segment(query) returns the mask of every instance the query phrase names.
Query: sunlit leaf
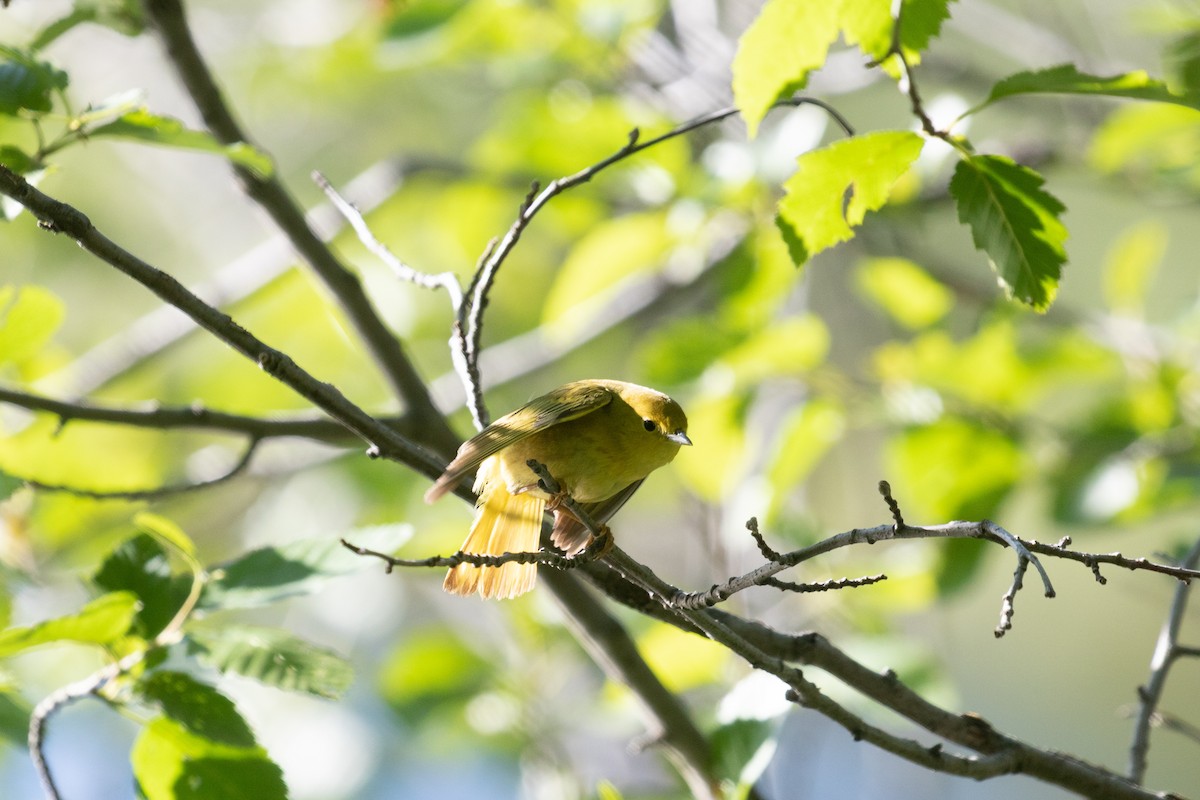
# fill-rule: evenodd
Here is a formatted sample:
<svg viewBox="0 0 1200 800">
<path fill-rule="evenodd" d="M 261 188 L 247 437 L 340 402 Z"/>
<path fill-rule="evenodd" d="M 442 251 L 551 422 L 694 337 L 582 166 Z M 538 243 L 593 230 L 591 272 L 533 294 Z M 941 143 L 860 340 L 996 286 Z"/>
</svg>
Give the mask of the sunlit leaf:
<svg viewBox="0 0 1200 800">
<path fill-rule="evenodd" d="M 752 330 L 761 326 L 763 320 L 771 319 L 791 295 L 792 289 L 801 278 L 787 248 L 775 230 L 769 227 L 760 227 L 746 244 L 744 254 L 739 250 L 729 264 L 739 267 L 738 274 L 740 281 L 728 290 L 721 311 L 723 318 L 737 330 Z"/>
<path fill-rule="evenodd" d="M 1104 266 L 1103 283 L 1104 297 L 1112 311 L 1139 314 L 1145 302 L 1147 290 L 1160 264 L 1167 245 L 1168 230 L 1159 220 L 1146 220 L 1123 231 L 1111 248 Z"/>
<path fill-rule="evenodd" d="M 195 544 L 182 529 L 174 522 L 162 516 L 148 512 L 140 512 L 134 518 L 134 523 L 137 527 L 179 550 L 182 554 L 194 558 L 196 554 Z"/>
<path fill-rule="evenodd" d="M 723 498 L 725 492 L 741 478 L 746 463 L 745 436 L 743 423 L 744 401 L 733 394 L 700 399 L 688 405 L 689 435 L 696 443 L 703 442 L 703 446 L 683 448 L 671 467 L 682 479 L 689 489 L 708 501 L 714 502 Z"/>
<path fill-rule="evenodd" d="M 624 796 L 617 787 L 607 780 L 603 780 L 598 783 L 596 792 L 597 800 L 623 800 Z"/>
<path fill-rule="evenodd" d="M 973 113 L 1001 99 L 1020 94 L 1043 93 L 1092 95 L 1131 98 L 1184 105 L 1195 108 L 1200 104 L 1200 95 L 1180 95 L 1172 92 L 1166 84 L 1139 70 L 1112 76 L 1102 77 L 1079 72 L 1074 64 L 1064 64 L 1040 70 L 1021 72 L 1008 77 L 995 84 L 986 100 L 968 113 Z"/>
<path fill-rule="evenodd" d="M 801 374 L 823 363 L 828 352 L 830 341 L 829 329 L 817 315 L 792 316 L 767 327 L 731 348 L 721 356 L 714 369 L 727 371 L 737 387 L 752 385 L 773 376 Z"/>
<path fill-rule="evenodd" d="M 221 155 L 238 165 L 247 168 L 261 177 L 269 177 L 273 171 L 272 161 L 267 154 L 243 142 L 226 145 L 219 142 L 211 133 L 187 128 L 182 122 L 176 119 L 152 113 L 142 107 L 128 112 L 113 121 L 90 128 L 88 135 L 92 137 L 109 137 L 142 141 L 167 146 Z"/>
<path fill-rule="evenodd" d="M 950 184 L 950 191 L 956 202 L 960 221 L 969 225 L 976 248 L 985 252 L 1006 293 L 1038 311 L 1045 311 L 1053 301 L 1066 257 L 1064 245 L 1068 232 L 1059 219 L 1065 208 L 1060 201 L 1042 189 L 1043 178 L 1037 173 L 1002 156 L 974 155 L 960 160 Z"/>
<path fill-rule="evenodd" d="M 353 669 L 345 659 L 336 653 L 278 629 L 252 626 L 203 624 L 190 626 L 187 631 L 189 650 L 222 672 L 233 672 L 283 690 L 301 692 L 328 698 L 338 698 L 348 689 L 353 679 Z"/>
<path fill-rule="evenodd" d="M 853 237 L 853 228 L 861 224 L 867 212 L 879 209 L 886 203 L 891 188 L 922 151 L 923 139 L 915 133 L 899 131 L 880 131 L 842 140 L 823 148 L 803 154 L 797 160 L 797 172 L 785 182 L 786 195 L 779 203 L 779 221 L 802 246 L 800 252 L 793 242 L 792 250 L 798 264 L 829 247 Z"/>
<path fill-rule="evenodd" d="M 857 46 L 867 55 L 876 61 L 887 55 L 893 44 L 895 23 L 892 13 L 892 0 L 841 0 L 840 24 L 847 44 Z M 905 24 L 902 30 L 907 30 L 909 25 Z M 905 22 L 909 21 L 906 15 Z"/>
<path fill-rule="evenodd" d="M 1165 104 L 1131 105 L 1118 109 L 1107 117 L 1095 133 L 1088 152 L 1089 162 L 1101 172 L 1125 171 L 1136 174 L 1147 172 L 1170 181 L 1183 181 L 1190 187 L 1200 187 L 1200 112 L 1190 108 Z"/>
<path fill-rule="evenodd" d="M 714 682 L 718 678 L 729 661 L 731 653 L 726 649 L 707 639 L 663 623 L 655 623 L 637 639 L 638 649 L 649 665 L 670 690 L 680 692 Z"/>
<path fill-rule="evenodd" d="M 543 318 L 563 335 L 570 335 L 579 325 L 586 324 L 591 315 L 582 310 L 588 300 L 604 296 L 630 277 L 662 268 L 672 238 L 666 228 L 664 216 L 660 211 L 622 216 L 598 223 L 572 250 L 558 271 L 545 302 Z"/>
<path fill-rule="evenodd" d="M 65 307 L 62 301 L 47 289 L 35 285 L 17 286 L 0 286 L 0 365 L 7 363 L 21 364 L 39 352 L 50 340 L 65 316 Z"/>
<path fill-rule="evenodd" d="M 772 513 L 787 499 L 786 494 L 803 481 L 832 446 L 840 440 L 846 429 L 845 413 L 840 404 L 832 399 L 815 399 L 799 407 L 786 418 L 772 437 L 773 454 L 768 464 L 767 475 L 773 491 Z"/>
<path fill-rule="evenodd" d="M 474 694 L 487 682 L 491 667 L 487 661 L 467 646 L 448 629 L 430 628 L 409 633 L 388 658 L 378 676 L 380 693 L 395 710 L 407 720 L 416 722 L 444 707 L 461 703 Z"/>
<path fill-rule="evenodd" d="M 355 554 L 342 545 L 336 533 L 273 547 L 262 548 L 250 552 L 233 561 L 213 570 L 211 580 L 206 584 L 200 605 L 206 608 L 243 608 L 267 605 L 288 597 L 308 594 L 316 590 L 328 580 L 378 565 L 373 559 Z M 385 553 L 393 552 L 411 536 L 411 527 L 402 524 L 354 530 L 345 534 L 346 539 L 357 546 Z"/>
<path fill-rule="evenodd" d="M 140 602 L 133 593 L 124 591 L 106 594 L 88 603 L 78 613 L 49 620 L 29 626 L 8 629 L 0 632 L 0 657 L 6 657 L 26 649 L 51 642 L 66 641 L 103 645 L 110 644 L 123 637 L 129 630 Z"/>
<path fill-rule="evenodd" d="M 189 731 L 181 722 L 161 716 L 145 726 L 133 746 L 131 760 L 135 779 L 146 800 L 200 800 L 210 798 L 225 800 L 285 800 L 287 793 L 280 768 L 271 761 L 261 747 L 240 747 L 217 742 Z"/>
<path fill-rule="evenodd" d="M 136 619 L 136 630 L 139 635 L 148 639 L 158 634 L 171 620 L 187 598 L 192 582 L 190 575 L 174 573 L 167 553 L 153 537 L 143 534 L 124 541 L 106 558 L 93 576 L 92 581 L 99 588 L 110 592 L 127 591 L 134 593 L 142 604 Z"/>
<path fill-rule="evenodd" d="M 151 674 L 138 682 L 137 689 L 145 699 L 158 705 L 164 715 L 179 723 L 190 732 L 211 741 L 238 747 L 255 747 L 256 740 L 249 726 L 237 711 L 233 702 L 213 687 L 198 681 L 189 675 L 171 671 L 160 671 Z"/>
<path fill-rule="evenodd" d="M 829 49 L 839 34 L 839 2 L 796 2 L 792 0 L 768 0 L 748 29 L 740 37 L 732 68 L 735 103 L 741 111 L 751 136 L 755 134 L 762 119 L 773 104 L 780 99 L 789 96 L 804 86 L 809 73 L 824 64 Z"/>
<path fill-rule="evenodd" d="M 686 318 L 665 325 L 650 335 L 640 348 L 641 370 L 648 385 L 661 386 L 676 385 L 698 377 L 720 356 L 743 339 L 743 335 L 708 318 Z"/>
<path fill-rule="evenodd" d="M 1016 442 L 1000 432 L 962 419 L 944 418 L 932 424 L 907 430 L 895 435 L 887 445 L 887 471 L 893 485 L 912 507 L 909 517 L 919 511 L 937 520 L 966 519 L 978 520 L 991 516 L 1025 471 L 1025 458 Z"/>
<path fill-rule="evenodd" d="M 934 279 L 918 265 L 906 259 L 893 257 L 873 258 L 865 262 L 856 274 L 858 288 L 905 328 L 916 330 L 927 327 L 941 320 L 953 307 L 954 297 L 944 284 Z"/>
</svg>

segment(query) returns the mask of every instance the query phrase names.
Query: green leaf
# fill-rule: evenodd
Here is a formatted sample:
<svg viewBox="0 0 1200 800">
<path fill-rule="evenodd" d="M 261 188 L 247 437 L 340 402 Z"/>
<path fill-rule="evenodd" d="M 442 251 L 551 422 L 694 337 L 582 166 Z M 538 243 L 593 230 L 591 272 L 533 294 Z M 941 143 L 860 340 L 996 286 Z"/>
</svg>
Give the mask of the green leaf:
<svg viewBox="0 0 1200 800">
<path fill-rule="evenodd" d="M 169 623 L 188 597 L 192 582 L 191 576 L 174 573 L 168 555 L 159 542 L 148 534 L 141 534 L 123 542 L 107 557 L 93 576 L 92 581 L 98 588 L 111 592 L 124 590 L 135 594 L 141 602 L 141 608 L 136 617 L 135 628 L 137 635 L 147 639 L 154 637 Z"/>
<path fill-rule="evenodd" d="M 132 592 L 114 592 L 100 597 L 84 606 L 78 613 L 49 620 L 30 626 L 8 629 L 0 632 L 0 657 L 6 657 L 35 646 L 58 641 L 72 641 L 91 644 L 105 645 L 113 643 L 127 634 L 132 624 L 140 602 Z"/>
<path fill-rule="evenodd" d="M 15 115 L 22 110 L 43 114 L 53 110 L 52 95 L 66 88 L 69 79 L 67 73 L 11 47 L 0 46 L 0 57 L 7 59 L 0 63 L 0 114 Z"/>
<path fill-rule="evenodd" d="M 786 195 L 779 203 L 779 225 L 795 239 L 789 243 L 797 264 L 827 248 L 854 236 L 852 228 L 861 224 L 867 212 L 879 209 L 886 203 L 891 188 L 918 156 L 923 146 L 923 139 L 915 133 L 898 131 L 880 131 L 844 140 L 804 154 L 797 159 L 797 171 L 784 185 Z"/>
<path fill-rule="evenodd" d="M 1106 173 L 1124 170 L 1139 176 L 1146 173 L 1174 182 L 1183 181 L 1190 190 L 1200 189 L 1200 160 L 1195 156 L 1200 149 L 1200 113 L 1193 109 L 1164 104 L 1130 105 L 1118 109 L 1106 118 L 1094 135 L 1088 153 L 1089 161 L 1096 169 Z"/>
<path fill-rule="evenodd" d="M 751 136 L 755 134 L 762 119 L 775 102 L 792 94 L 804 86 L 809 73 L 823 65 L 830 47 L 838 36 L 840 2 L 797 2 L 793 0 L 768 0 L 757 17 L 740 38 L 732 67 L 735 104 L 741 111 Z"/>
<path fill-rule="evenodd" d="M 1181 95 L 1174 92 L 1164 83 L 1139 70 L 1106 77 L 1095 76 L 1079 72 L 1074 64 L 1064 64 L 1040 70 L 1016 73 L 995 84 L 985 101 L 966 113 L 974 113 L 1003 98 L 1023 94 L 1046 93 L 1121 97 L 1168 103 L 1200 109 L 1200 94 Z"/>
<path fill-rule="evenodd" d="M 32 710 L 19 693 L 6 688 L 0 691 L 0 739 L 18 747 L 25 747 L 27 742 L 29 719 Z"/>
<path fill-rule="evenodd" d="M 136 36 L 144 30 L 145 24 L 139 3 L 135 0 L 75 0 L 72 12 L 52 22 L 40 31 L 29 46 L 32 51 L 41 50 L 63 35 L 81 24 L 88 23 L 96 23 L 128 36 Z"/>
<path fill-rule="evenodd" d="M 753 785 L 769 762 L 770 755 L 774 753 L 777 742 L 774 733 L 777 726 L 771 720 L 745 719 L 736 719 L 717 728 L 710 736 L 714 772 L 719 779 L 741 786 Z"/>
<path fill-rule="evenodd" d="M 42 165 L 29 155 L 14 145 L 0 145 L 0 164 L 17 173 L 24 175 L 40 169 Z"/>
<path fill-rule="evenodd" d="M 910 498 L 915 511 L 938 520 L 964 519 L 977 520 L 991 516 L 1025 471 L 1026 465 L 1021 450 L 1012 439 L 1000 432 L 962 419 L 946 418 L 930 425 L 908 429 L 893 437 L 887 447 L 887 475 L 896 477 L 891 482 L 898 489 L 897 496 Z"/>
<path fill-rule="evenodd" d="M 383 27 L 383 36 L 389 40 L 402 40 L 424 35 L 436 30 L 449 22 L 467 5 L 466 0 L 422 0 L 418 2 L 404 2 L 392 4 L 393 12 Z"/>
<path fill-rule="evenodd" d="M 660 326 L 640 348 L 640 370 L 648 385 L 664 386 L 677 385 L 699 377 L 718 357 L 744 339 L 744 335 L 707 317 L 682 319 Z"/>
<path fill-rule="evenodd" d="M 814 399 L 795 410 L 781 423 L 777 432 L 772 436 L 774 451 L 766 470 L 773 493 L 770 512 L 772 516 L 796 486 L 806 479 L 819 461 L 842 436 L 847 428 L 845 412 L 840 403 L 832 399 Z"/>
<path fill-rule="evenodd" d="M 1174 41 L 1165 49 L 1163 57 L 1174 83 L 1179 86 L 1184 94 L 1188 96 L 1200 95 L 1200 30 L 1187 33 Z"/>
<path fill-rule="evenodd" d="M 558 271 L 544 304 L 543 319 L 552 326 L 553 333 L 568 339 L 577 328 L 586 326 L 591 316 L 587 310 L 588 301 L 602 300 L 629 278 L 661 269 L 672 238 L 668 232 L 664 213 L 658 211 L 626 215 L 598 223 L 571 251 Z"/>
<path fill-rule="evenodd" d="M 443 708 L 463 703 L 488 683 L 492 667 L 487 661 L 467 646 L 450 630 L 442 628 L 429 628 L 411 633 L 394 649 L 379 673 L 379 692 L 400 716 L 415 725 Z"/>
<path fill-rule="evenodd" d="M 140 512 L 134 518 L 134 524 L 147 533 L 177 549 L 180 553 L 194 560 L 196 555 L 195 544 L 177 524 L 162 516 L 148 512 Z"/>
<path fill-rule="evenodd" d="M 1147 290 L 1161 262 L 1167 246 L 1168 230 L 1165 225 L 1155 218 L 1137 224 L 1122 232 L 1109 251 L 1103 270 L 1103 289 L 1106 302 L 1114 312 L 1139 315 L 1145 303 Z"/>
<path fill-rule="evenodd" d="M 89 137 L 103 136 L 141 141 L 178 148 L 194 150 L 224 156 L 234 163 L 250 170 L 260 177 L 269 177 L 273 172 L 273 163 L 267 154 L 243 142 L 226 145 L 216 140 L 210 133 L 187 128 L 183 123 L 176 119 L 151 113 L 143 107 L 127 112 L 116 119 L 88 130 Z"/>
<path fill-rule="evenodd" d="M 333 651 L 323 648 L 278 629 L 252 626 L 207 624 L 190 626 L 187 631 L 189 650 L 222 672 L 233 672 L 277 688 L 336 699 L 342 696 L 353 681 L 353 669 L 345 659 Z"/>
<path fill-rule="evenodd" d="M 36 285 L 16 286 L 0 286 L 0 365 L 8 363 L 20 365 L 40 352 L 50 340 L 65 316 L 65 306 L 59 298 L 48 290 Z"/>
<path fill-rule="evenodd" d="M 137 688 L 145 700 L 157 704 L 166 716 L 182 725 L 187 731 L 210 741 L 250 749 L 256 745 L 255 737 L 249 726 L 238 712 L 233 702 L 212 686 L 199 682 L 187 674 L 170 671 L 154 672 L 138 682 Z"/>
<path fill-rule="evenodd" d="M 770 377 L 801 374 L 823 363 L 828 352 L 830 341 L 829 329 L 816 314 L 789 317 L 760 331 L 728 350 L 720 357 L 717 368 L 728 370 L 736 388 L 754 385 Z"/>
<path fill-rule="evenodd" d="M 892 0 L 842 0 L 841 5 L 840 22 L 846 44 L 858 46 L 866 55 L 875 60 L 883 59 L 887 55 L 893 44 L 895 22 L 891 12 Z M 908 28 L 907 24 L 903 26 L 901 34 Z"/>
<path fill-rule="evenodd" d="M 986 252 L 991 264 L 1007 294 L 1039 311 L 1045 311 L 1053 301 L 1066 257 L 1064 247 L 1068 232 L 1059 218 L 1065 208 L 1060 201 L 1042 189 L 1043 179 L 1039 174 L 1002 156 L 974 155 L 960 161 L 948 188 L 956 201 L 959 220 L 969 225 L 976 248 Z"/>
<path fill-rule="evenodd" d="M 327 580 L 379 565 L 375 559 L 358 555 L 344 547 L 336 536 L 330 535 L 252 551 L 233 561 L 211 571 L 211 579 L 206 585 L 200 603 L 202 608 L 246 608 L 267 605 L 289 597 L 312 593 L 321 587 Z M 412 527 L 405 525 L 388 525 L 355 530 L 345 535 L 347 541 L 364 548 L 387 553 L 399 548 L 411 535 Z"/>
<path fill-rule="evenodd" d="M 683 448 L 672 465 L 673 469 L 690 489 L 705 500 L 716 502 L 741 479 L 747 460 L 744 424 L 745 398 L 729 394 L 715 397 L 699 398 L 688 406 L 689 434 L 695 442 L 705 442 L 702 449 L 694 447 Z"/>
<path fill-rule="evenodd" d="M 212 741 L 189 730 L 181 722 L 161 716 L 145 726 L 132 748 L 131 761 L 138 787 L 147 800 L 285 800 L 287 793 L 280 768 L 269 759 L 262 747 L 239 747 Z"/>
<path fill-rule="evenodd" d="M 910 330 L 926 328 L 942 319 L 954 305 L 954 297 L 948 289 L 914 262 L 901 258 L 874 258 L 866 261 L 856 275 L 858 288 L 899 323 Z"/>
<path fill-rule="evenodd" d="M 901 44 L 906 50 L 916 55 L 927 48 L 931 40 L 940 34 L 942 25 L 950 17 L 949 4 L 955 0 L 903 0 L 902 15 Z"/>
<path fill-rule="evenodd" d="M 0 469 L 0 503 L 5 501 L 24 485 L 24 481 L 8 474 Z"/>
</svg>

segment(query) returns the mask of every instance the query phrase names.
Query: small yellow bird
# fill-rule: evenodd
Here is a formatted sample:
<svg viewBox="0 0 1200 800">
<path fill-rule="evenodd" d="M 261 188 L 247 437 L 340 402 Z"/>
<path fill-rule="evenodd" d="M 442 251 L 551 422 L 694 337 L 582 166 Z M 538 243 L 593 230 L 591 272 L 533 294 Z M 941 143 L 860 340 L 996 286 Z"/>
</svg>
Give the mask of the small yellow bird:
<svg viewBox="0 0 1200 800">
<path fill-rule="evenodd" d="M 650 472 L 672 461 L 681 446 L 693 444 L 686 435 L 687 419 L 681 407 L 667 395 L 645 387 L 615 380 L 584 380 L 565 384 L 497 420 L 460 447 L 455 458 L 425 495 L 427 503 L 438 499 L 475 468 L 476 515 L 462 552 L 491 555 L 538 550 L 543 513 L 549 500 L 554 519 L 551 542 L 571 556 L 587 547 L 592 537 L 585 526 L 538 485 L 538 477 L 526 463 L 532 459 L 544 465 L 565 494 L 576 500 L 595 521 L 605 522 L 626 502 Z M 464 596 L 477 592 L 485 598 L 512 598 L 531 590 L 536 578 L 536 564 L 509 563 L 496 567 L 481 567 L 464 563 L 451 568 L 442 586 L 446 591 Z"/>
</svg>

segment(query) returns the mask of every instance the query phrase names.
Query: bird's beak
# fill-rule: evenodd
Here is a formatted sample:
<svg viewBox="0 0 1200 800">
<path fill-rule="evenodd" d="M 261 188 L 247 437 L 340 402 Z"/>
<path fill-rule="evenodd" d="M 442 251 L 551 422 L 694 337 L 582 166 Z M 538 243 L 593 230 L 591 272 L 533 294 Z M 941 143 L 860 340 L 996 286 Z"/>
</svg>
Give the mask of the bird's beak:
<svg viewBox="0 0 1200 800">
<path fill-rule="evenodd" d="M 665 437 L 669 440 L 681 445 L 691 446 L 693 443 L 686 434 L 682 430 L 669 434 Z"/>
</svg>

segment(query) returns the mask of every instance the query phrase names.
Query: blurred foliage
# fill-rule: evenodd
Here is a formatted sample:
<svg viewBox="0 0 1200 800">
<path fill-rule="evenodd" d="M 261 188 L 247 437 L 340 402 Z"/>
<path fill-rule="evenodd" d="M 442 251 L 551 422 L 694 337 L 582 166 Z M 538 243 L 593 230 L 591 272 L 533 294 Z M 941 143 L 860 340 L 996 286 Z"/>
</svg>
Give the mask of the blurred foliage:
<svg viewBox="0 0 1200 800">
<path fill-rule="evenodd" d="M 380 416 L 397 409 L 344 313 L 309 273 L 260 254 L 234 261 L 270 234 L 225 176 L 229 162 L 281 180 L 307 205 L 320 199 L 303 177 L 318 167 L 340 187 L 381 161 L 403 173 L 384 198 L 361 203 L 374 232 L 412 267 L 468 279 L 481 251 L 510 225 L 534 180 L 544 186 L 696 116 L 734 102 L 743 117 L 669 138 L 554 199 L 525 230 L 490 294 L 483 339 L 489 406 L 497 414 L 570 379 L 607 376 L 648 383 L 682 400 L 696 444 L 650 481 L 613 524 L 628 549 L 678 585 L 701 588 L 759 562 L 743 520 L 758 515 L 769 538 L 804 545 L 836 530 L 887 521 L 872 485 L 885 475 L 912 523 L 1018 516 L 1046 539 L 1145 530 L 1129 550 L 1177 550 L 1200 493 L 1200 390 L 1194 208 L 1200 185 L 1200 20 L 1183 4 L 1157 33 L 1142 8 L 1001 11 L 982 0 L 904 0 L 898 33 L 887 0 L 720 2 L 712 19 L 657 0 L 398 0 L 367 3 L 189 3 L 199 42 L 255 143 L 222 144 L 199 126 L 186 99 L 158 77 L 168 71 L 134 0 L 81 0 L 52 12 L 18 0 L 0 15 L 0 164 L 81 208 L 114 240 L 189 284 L 211 283 L 236 321 Z M 24 486 L 25 480 L 101 494 L 201 481 L 225 470 L 244 446 L 241 436 L 107 424 L 0 403 L 0 742 L 17 759 L 32 705 L 58 688 L 124 658 L 134 663 L 98 691 L 136 722 L 132 774 L 145 798 L 420 796 L 419 776 L 437 772 L 448 797 L 513 795 L 519 782 L 565 797 L 679 797 L 682 790 L 655 768 L 617 768 L 603 745 L 636 737 L 639 723 L 628 693 L 608 691 L 540 593 L 498 608 L 440 596 L 431 575 L 389 575 L 338 542 L 419 557 L 454 549 L 467 521 L 466 509 L 421 504 L 425 479 L 338 442 L 261 441 L 251 470 L 201 492 L 110 500 Z M 0 388 L 89 401 L 128 408 L 190 405 L 270 419 L 307 410 L 304 400 L 201 332 L 162 347 L 149 298 L 64 241 L 41 236 L 6 197 L 0 282 Z M 855 651 L 913 667 L 902 677 L 935 685 L 933 660 L 895 643 L 905 618 L 966 594 L 985 572 L 991 551 L 975 542 L 927 543 L 905 550 L 873 549 L 805 567 L 849 575 L 886 570 L 890 580 L 828 600 L 747 594 L 738 608 L 792 629 L 807 624 L 874 637 Z M 687 697 L 712 742 L 715 769 L 731 796 L 744 796 L 776 754 L 782 703 L 760 714 L 734 698 L 746 670 L 713 644 L 659 623 L 625 617 L 644 656 L 669 688 Z M 332 238 L 465 436 L 447 345 L 452 315 L 443 295 L 400 284 L 348 232 Z M 372 732 L 359 769 L 334 743 L 346 730 L 273 721 L 246 685 L 336 701 Z M 1032 55 L 972 17 L 973 3 L 1067 43 L 1069 56 Z M 284 784 L 309 760 L 340 776 L 333 789 Z M 851 136 L 819 108 L 780 105 L 800 89 L 832 105 L 856 130 Z M 289 757 L 275 750 L 299 739 L 318 743 Z"/>
</svg>

